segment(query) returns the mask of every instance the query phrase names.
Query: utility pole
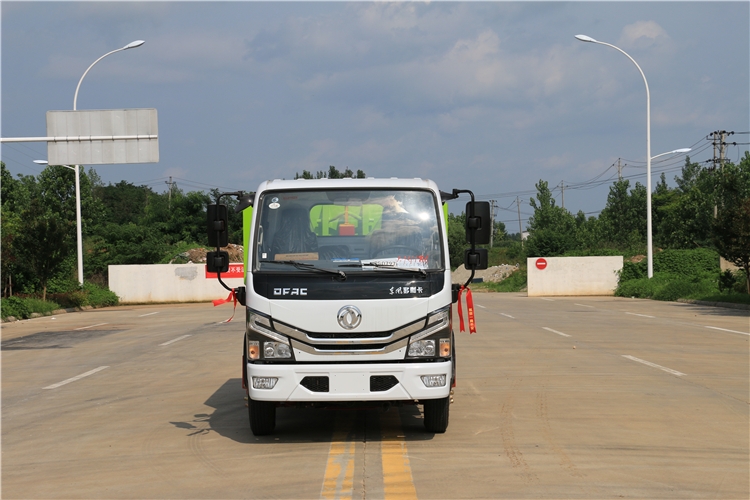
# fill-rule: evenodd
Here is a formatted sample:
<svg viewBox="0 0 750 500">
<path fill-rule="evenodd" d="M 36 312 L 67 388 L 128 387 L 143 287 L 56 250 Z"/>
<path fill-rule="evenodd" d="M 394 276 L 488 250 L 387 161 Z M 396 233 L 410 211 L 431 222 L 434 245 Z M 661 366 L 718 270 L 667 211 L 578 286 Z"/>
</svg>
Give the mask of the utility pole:
<svg viewBox="0 0 750 500">
<path fill-rule="evenodd" d="M 561 189 L 561 196 L 562 206 L 563 210 L 565 208 L 564 199 L 564 190 L 565 186 L 564 185 L 564 181 L 561 181 L 560 185 Z"/>
<path fill-rule="evenodd" d="M 165 184 L 169 185 L 168 203 L 168 207 L 171 212 L 171 197 L 172 187 L 176 183 L 172 182 L 172 178 L 170 175 L 169 180 L 170 181 L 165 181 Z"/>
<path fill-rule="evenodd" d="M 494 223 L 495 212 L 496 202 L 498 200 L 490 200 L 491 206 L 491 224 L 490 245 L 490 249 L 493 248 L 494 244 L 494 234 L 495 230 Z"/>
<path fill-rule="evenodd" d="M 618 158 L 617 166 L 618 172 L 618 181 L 622 181 L 622 173 L 621 160 L 622 159 Z"/>
<path fill-rule="evenodd" d="M 521 222 L 520 204 L 520 200 L 518 196 L 517 197 L 517 206 L 518 214 L 519 230 L 519 234 L 521 242 L 521 246 L 523 249 L 523 234 Z"/>
</svg>

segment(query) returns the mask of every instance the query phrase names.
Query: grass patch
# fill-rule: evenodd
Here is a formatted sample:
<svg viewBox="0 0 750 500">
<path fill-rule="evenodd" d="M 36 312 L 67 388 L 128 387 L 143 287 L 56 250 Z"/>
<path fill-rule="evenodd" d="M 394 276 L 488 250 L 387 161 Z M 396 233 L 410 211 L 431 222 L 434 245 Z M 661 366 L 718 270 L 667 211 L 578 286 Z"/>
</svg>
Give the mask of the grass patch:
<svg viewBox="0 0 750 500">
<path fill-rule="evenodd" d="M 723 302 L 750 305 L 750 294 L 732 292 L 730 293 L 709 294 L 692 298 L 692 300 L 697 300 L 709 302 Z"/>
<path fill-rule="evenodd" d="M 521 292 L 527 285 L 527 273 L 526 268 L 522 268 L 514 272 L 510 276 L 499 282 L 492 282 L 472 283 L 470 287 L 496 292 Z"/>
</svg>

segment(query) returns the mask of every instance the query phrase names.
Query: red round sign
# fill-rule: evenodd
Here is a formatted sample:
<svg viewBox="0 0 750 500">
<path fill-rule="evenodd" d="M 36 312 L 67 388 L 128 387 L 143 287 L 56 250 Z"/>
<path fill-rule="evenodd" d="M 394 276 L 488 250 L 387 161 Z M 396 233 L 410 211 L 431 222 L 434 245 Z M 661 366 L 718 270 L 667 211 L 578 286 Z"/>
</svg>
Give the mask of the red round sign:
<svg viewBox="0 0 750 500">
<path fill-rule="evenodd" d="M 536 267 L 540 270 L 544 270 L 547 266 L 547 262 L 544 258 L 540 258 L 536 260 Z"/>
</svg>

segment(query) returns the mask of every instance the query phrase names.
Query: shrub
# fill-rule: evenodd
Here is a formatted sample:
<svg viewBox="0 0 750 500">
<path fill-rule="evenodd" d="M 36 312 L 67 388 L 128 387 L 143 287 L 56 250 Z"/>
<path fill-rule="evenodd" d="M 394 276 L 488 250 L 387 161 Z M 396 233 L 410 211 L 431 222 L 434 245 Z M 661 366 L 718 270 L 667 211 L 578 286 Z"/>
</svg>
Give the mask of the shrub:
<svg viewBox="0 0 750 500">
<path fill-rule="evenodd" d="M 11 297 L 0 299 L 0 315 L 5 318 L 12 316 L 18 319 L 25 319 L 29 317 L 32 312 L 22 298 L 13 296 Z"/>
<path fill-rule="evenodd" d="M 692 276 L 699 273 L 708 272 L 719 272 L 719 256 L 717 252 L 707 249 L 700 248 L 691 250 L 665 250 L 654 255 L 654 273 L 659 272 L 687 276 Z"/>
<path fill-rule="evenodd" d="M 716 282 L 712 280 L 705 280 L 675 279 L 656 290 L 652 297 L 654 300 L 675 301 L 680 298 L 698 298 L 718 291 Z"/>
<path fill-rule="evenodd" d="M 84 283 L 84 291 L 86 292 L 88 304 L 94 307 L 104 307 L 119 305 L 119 297 L 113 292 L 107 288 L 96 284 L 86 282 L 88 283 Z"/>
<path fill-rule="evenodd" d="M 83 290 L 77 289 L 75 290 L 63 293 L 59 293 L 49 294 L 48 297 L 52 300 L 59 303 L 64 308 L 79 308 L 87 305 L 87 298 L 86 294 Z"/>
<path fill-rule="evenodd" d="M 49 298 L 59 303 L 62 307 L 69 308 L 80 308 L 85 306 L 102 307 L 113 306 L 119 304 L 119 298 L 106 287 L 90 282 L 85 282 L 83 288 L 79 288 L 65 293 L 50 294 Z"/>
<path fill-rule="evenodd" d="M 49 314 L 61 307 L 58 303 L 51 301 L 46 301 L 32 297 L 23 297 L 14 296 L 2 299 L 0 303 L 0 308 L 2 311 L 2 318 L 6 318 L 12 316 L 18 319 L 28 319 L 32 314 L 36 313 L 44 315 Z"/>
<path fill-rule="evenodd" d="M 719 280 L 719 289 L 721 292 L 733 290 L 736 284 L 737 280 L 734 273 L 728 269 L 721 273 Z"/>
</svg>

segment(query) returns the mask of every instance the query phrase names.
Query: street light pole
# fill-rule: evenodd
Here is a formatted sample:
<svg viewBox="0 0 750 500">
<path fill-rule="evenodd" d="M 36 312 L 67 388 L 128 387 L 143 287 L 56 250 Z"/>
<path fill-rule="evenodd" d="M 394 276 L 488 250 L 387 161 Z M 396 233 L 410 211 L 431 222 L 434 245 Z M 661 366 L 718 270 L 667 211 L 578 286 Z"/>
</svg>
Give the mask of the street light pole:
<svg viewBox="0 0 750 500">
<path fill-rule="evenodd" d="M 647 162 L 647 250 L 648 272 L 648 278 L 653 278 L 653 253 L 652 230 L 651 180 L 651 143 L 650 120 L 650 93 L 646 77 L 642 70 L 635 60 L 628 54 L 617 46 L 596 40 L 588 36 L 579 34 L 574 37 L 581 41 L 604 45 L 615 49 L 623 54 L 634 63 L 643 78 L 646 90 L 646 118 L 647 150 L 646 154 Z"/>
<path fill-rule="evenodd" d="M 78 280 L 80 285 L 83 285 L 83 261 L 82 238 L 81 204 L 80 193 L 80 165 L 75 165 L 71 168 L 75 171 L 76 212 L 77 258 Z M 118 49 L 109 52 L 100 57 L 89 66 L 83 74 L 78 83 L 75 91 L 73 105 L 73 110 L 77 111 L 77 101 L 79 89 L 84 78 L 91 68 L 100 61 L 106 57 L 114 53 L 125 50 L 138 47 L 146 43 L 142 40 L 136 40 Z"/>
</svg>

